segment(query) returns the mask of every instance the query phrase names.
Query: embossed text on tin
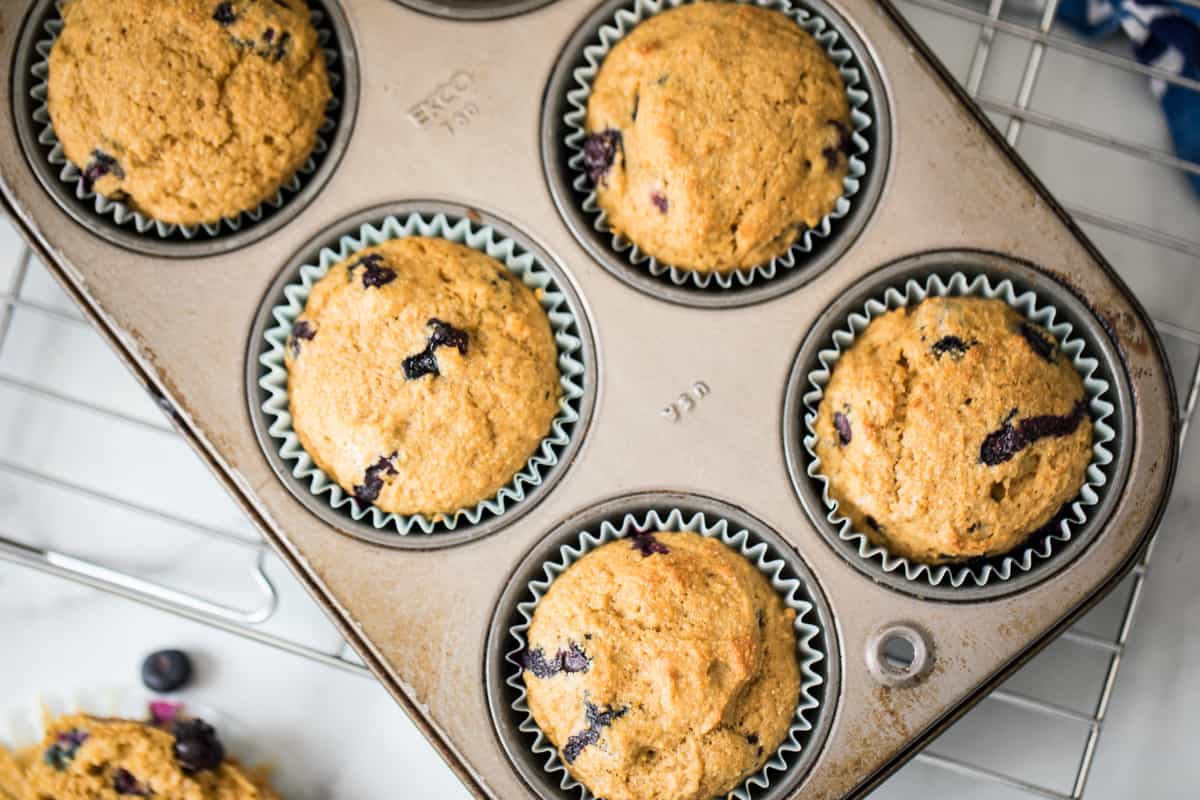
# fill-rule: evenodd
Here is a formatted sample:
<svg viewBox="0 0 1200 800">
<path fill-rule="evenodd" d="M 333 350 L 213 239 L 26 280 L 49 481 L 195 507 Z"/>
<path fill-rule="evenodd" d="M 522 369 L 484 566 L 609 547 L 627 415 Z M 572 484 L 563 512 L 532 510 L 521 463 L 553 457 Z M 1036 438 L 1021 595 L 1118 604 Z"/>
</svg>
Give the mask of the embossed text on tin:
<svg viewBox="0 0 1200 800">
<path fill-rule="evenodd" d="M 661 416 L 671 422 L 679 422 L 684 415 L 694 410 L 702 399 L 711 393 L 711 388 L 703 381 L 695 381 L 689 391 L 682 393 L 671 403 L 663 407 L 659 412 Z"/>
<path fill-rule="evenodd" d="M 446 130 L 452 135 L 464 128 L 479 114 L 478 105 L 471 99 L 471 91 L 474 81 L 474 75 L 464 70 L 458 70 L 421 100 L 409 108 L 407 115 L 410 121 L 419 128 L 438 128 Z"/>
</svg>

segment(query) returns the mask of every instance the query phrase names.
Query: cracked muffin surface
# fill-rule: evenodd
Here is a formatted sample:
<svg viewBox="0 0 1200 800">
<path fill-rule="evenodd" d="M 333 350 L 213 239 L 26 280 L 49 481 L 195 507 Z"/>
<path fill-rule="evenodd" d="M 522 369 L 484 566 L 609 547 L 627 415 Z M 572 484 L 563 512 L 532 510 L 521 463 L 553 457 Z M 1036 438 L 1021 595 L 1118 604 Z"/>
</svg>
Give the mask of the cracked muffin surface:
<svg viewBox="0 0 1200 800">
<path fill-rule="evenodd" d="M 851 141 L 848 101 L 841 75 L 819 43 L 783 12 L 737 3 L 698 2 L 662 12 L 641 23 L 615 45 L 600 67 L 587 105 L 584 162 L 610 227 L 662 262 L 692 271 L 725 271 L 762 264 L 786 252 L 806 228 L 816 227 L 842 194 Z"/>
<path fill-rule="evenodd" d="M 62 7 L 64 26 L 49 56 L 48 101 L 52 125 L 68 159 L 83 172 L 83 185 L 162 222 L 187 225 L 211 223 L 252 210 L 273 196 L 305 162 L 313 150 L 331 94 L 324 55 L 304 0 L 71 0 Z"/>
<path fill-rule="evenodd" d="M 766 578 L 753 564 L 718 540 L 691 533 L 649 532 L 613 541 L 587 553 L 558 577 L 536 607 L 527 635 L 527 648 L 520 653 L 528 705 L 537 724 L 559 751 L 570 773 L 597 796 L 612 800 L 710 800 L 729 791 L 762 766 L 783 741 L 796 712 L 801 688 L 793 610 L 787 607 Z"/>
<path fill-rule="evenodd" d="M 49 722 L 43 742 L 14 755 L 0 748 L 0 797 L 16 800 L 114 800 L 125 797 L 159 797 L 177 800 L 279 800 L 268 784 L 265 771 L 248 769 L 218 752 L 196 764 L 187 760 L 201 751 L 194 738 L 186 742 L 187 733 L 180 730 L 180 736 L 166 729 L 148 723 L 116 719 L 103 719 L 74 713 Z M 211 741 L 202 744 L 212 749 Z"/>
<path fill-rule="evenodd" d="M 1082 378 L 1051 334 L 997 298 L 931 298 L 874 318 L 835 364 L 818 411 L 816 452 L 832 498 L 857 530 L 894 553 L 926 563 L 952 562 L 1007 553 L 1051 520 L 1079 492 L 1092 456 L 1092 430 Z"/>
<path fill-rule="evenodd" d="M 501 263 L 471 248 L 441 239 L 413 236 L 362 249 L 334 266 L 314 285 L 302 315 L 294 322 L 285 352 L 290 410 L 295 433 L 317 466 L 362 503 L 400 514 L 449 514 L 494 496 L 526 463 L 548 434 L 559 407 L 560 388 L 556 346 L 547 316 L 534 293 Z"/>
</svg>

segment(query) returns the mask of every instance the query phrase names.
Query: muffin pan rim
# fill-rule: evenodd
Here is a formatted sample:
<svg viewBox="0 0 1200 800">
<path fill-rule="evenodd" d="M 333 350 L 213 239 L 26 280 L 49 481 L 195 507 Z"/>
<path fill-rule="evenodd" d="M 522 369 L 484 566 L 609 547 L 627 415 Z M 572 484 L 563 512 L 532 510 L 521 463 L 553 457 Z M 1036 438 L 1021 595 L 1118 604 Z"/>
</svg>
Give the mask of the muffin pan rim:
<svg viewBox="0 0 1200 800">
<path fill-rule="evenodd" d="M 673 489 L 634 490 L 604 497 L 573 511 L 537 539 L 506 576 L 489 622 L 484 650 L 484 690 L 493 733 L 499 741 L 510 768 L 516 772 L 523 784 L 541 800 L 577 800 L 577 791 L 561 791 L 550 778 L 555 777 L 538 764 L 539 756 L 521 738 L 525 735 L 505 716 L 514 711 L 506 696 L 512 668 L 506 658 L 512 621 L 519 616 L 517 608 L 532 581 L 539 579 L 545 567 L 560 549 L 578 542 L 584 532 L 595 528 L 605 520 L 620 519 L 626 515 L 679 509 L 687 513 L 701 512 L 711 519 L 725 520 L 746 531 L 752 541 L 766 543 L 772 555 L 782 558 L 785 570 L 800 581 L 804 599 L 812 605 L 813 624 L 821 630 L 823 677 L 818 705 L 811 710 L 811 731 L 806 745 L 776 780 L 771 780 L 766 790 L 753 789 L 749 795 L 756 800 L 784 800 L 800 787 L 825 749 L 831 730 L 836 724 L 842 698 L 843 655 L 839 627 L 823 585 L 798 548 L 784 538 L 770 525 L 744 507 L 709 494 Z M 746 778 L 731 793 L 745 788 Z M 589 790 L 583 797 L 593 797 Z"/>
<path fill-rule="evenodd" d="M 14 120 L 20 149 L 42 189 L 60 209 L 90 234 L 128 251 L 170 259 L 206 258 L 245 248 L 281 230 L 305 211 L 329 183 L 348 148 L 357 118 L 360 95 L 359 59 L 352 30 L 340 0 L 304 0 L 308 7 L 316 6 L 325 16 L 325 23 L 337 42 L 322 46 L 337 51 L 341 86 L 332 87 L 339 104 L 333 115 L 337 127 L 328 139 L 328 148 L 310 174 L 304 176 L 298 171 L 290 179 L 300 176 L 301 187 L 293 193 L 284 192 L 283 202 L 274 209 L 267 200 L 258 206 L 267 210 L 258 222 L 246 217 L 240 230 L 229 231 L 221 220 L 221 230 L 213 236 L 202 232 L 192 239 L 162 238 L 150 230 L 141 233 L 130 223 L 118 223 L 108 215 L 97 212 L 89 201 L 74 197 L 75 183 L 65 183 L 59 176 L 60 168 L 49 161 L 38 138 L 41 124 L 32 117 L 41 104 L 30 94 L 37 84 L 30 70 L 42 60 L 36 46 L 44 39 L 44 26 L 57 11 L 59 0 L 35 0 L 23 20 L 12 63 L 10 112 Z"/>
<path fill-rule="evenodd" d="M 588 308 L 571 274 L 531 235 L 492 211 L 448 200 L 403 200 L 365 208 L 326 225 L 296 250 L 278 271 L 258 305 L 246 343 L 244 375 L 244 392 L 255 440 L 279 482 L 311 514 L 345 535 L 388 548 L 403 550 L 436 550 L 462 545 L 501 531 L 536 507 L 568 473 L 591 427 L 598 387 L 597 351 Z M 299 270 L 325 247 L 348 233 L 356 234 L 363 224 L 376 223 L 390 216 L 402 217 L 414 213 L 468 219 L 475 224 L 490 226 L 532 254 L 557 281 L 576 323 L 581 344 L 577 358 L 583 363 L 583 392 L 579 399 L 579 414 L 555 465 L 546 470 L 542 482 L 528 490 L 520 501 L 476 524 L 460 525 L 453 529 L 402 534 L 391 527 L 375 528 L 367 514 L 356 520 L 311 491 L 306 481 L 293 475 L 291 462 L 282 456 L 276 440 L 270 432 L 272 422 L 263 407 L 268 392 L 258 384 L 264 369 L 258 359 L 264 352 L 265 332 L 276 324 L 273 311 L 283 297 L 285 288 L 298 280 Z"/>
<path fill-rule="evenodd" d="M 830 0 L 789 0 L 792 6 L 810 12 L 827 21 L 853 55 L 863 73 L 859 84 L 866 87 L 872 124 L 859 133 L 868 140 L 868 167 L 846 215 L 839 219 L 828 236 L 820 240 L 805 262 L 745 286 L 703 289 L 689 284 L 675 285 L 666 274 L 654 277 L 644 265 L 631 265 L 626 254 L 612 248 L 609 233 L 595 230 L 593 214 L 584 211 L 572 183 L 577 173 L 568 164 L 572 154 L 565 141 L 568 128 L 562 118 L 572 109 L 567 95 L 573 89 L 574 73 L 583 59 L 583 50 L 596 38 L 599 30 L 632 0 L 606 0 L 580 20 L 557 55 L 542 96 L 539 130 L 539 146 L 543 176 L 557 212 L 575 240 L 601 268 L 628 286 L 651 297 L 687 307 L 701 309 L 738 308 L 775 299 L 814 281 L 830 269 L 854 244 L 869 225 L 891 175 L 893 139 L 890 85 L 867 35 Z M 756 0 L 733 0 L 754 4 Z"/>
<path fill-rule="evenodd" d="M 1065 571 L 1107 531 L 1110 517 L 1124 494 L 1136 434 L 1130 384 L 1125 365 L 1102 323 L 1089 306 L 1068 286 L 1032 262 L 996 252 L 966 248 L 950 248 L 902 256 L 876 268 L 846 287 L 812 322 L 792 360 L 784 390 L 782 430 L 784 462 L 792 489 L 806 516 L 828 546 L 855 569 L 882 586 L 923 601 L 939 603 L 971 603 L 997 600 L 1020 593 Z M 1084 339 L 1086 354 L 1098 360 L 1097 374 L 1108 380 L 1113 411 L 1106 420 L 1116 433 L 1107 446 L 1113 457 L 1107 467 L 1107 481 L 1099 490 L 1100 499 L 1090 509 L 1085 522 L 1074 527 L 1070 539 L 1055 546 L 1048 557 L 1035 561 L 1032 568 L 1003 580 L 993 580 L 981 586 L 967 584 L 957 587 L 908 578 L 899 570 L 886 571 L 876 558 L 863 559 L 851 543 L 838 536 L 838 528 L 826 518 L 831 511 L 822 498 L 818 480 L 807 475 L 809 456 L 803 440 L 807 434 L 804 397 L 809 390 L 809 375 L 818 364 L 817 353 L 828 346 L 833 331 L 843 328 L 846 317 L 869 299 L 881 297 L 888 287 L 903 286 L 909 279 L 923 280 L 935 273 L 945 278 L 956 272 L 985 275 L 996 283 L 1009 277 L 1018 291 L 1033 290 L 1041 304 L 1055 307 L 1073 327 L 1072 336 Z M 1005 266 L 1012 274 L 999 272 Z"/>
<path fill-rule="evenodd" d="M 460 0 L 447 0 L 443 3 L 432 0 L 393 0 L 412 10 L 432 17 L 470 23 L 495 21 L 532 13 L 558 0 L 492 0 L 484 7 L 475 8 L 469 1 L 459 6 Z"/>
</svg>

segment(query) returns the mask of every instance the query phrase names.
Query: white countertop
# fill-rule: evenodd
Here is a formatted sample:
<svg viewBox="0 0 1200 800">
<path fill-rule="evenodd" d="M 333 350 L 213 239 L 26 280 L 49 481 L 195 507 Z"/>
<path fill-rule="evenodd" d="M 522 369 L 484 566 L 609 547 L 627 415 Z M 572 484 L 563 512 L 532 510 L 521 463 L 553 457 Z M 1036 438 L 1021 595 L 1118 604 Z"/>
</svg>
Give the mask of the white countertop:
<svg viewBox="0 0 1200 800">
<path fill-rule="evenodd" d="M 262 601 L 250 580 L 256 534 L 200 463 L 39 266 L 32 266 L 20 291 L 9 337 L 0 348 L 0 534 L 89 557 L 167 585 L 249 610 Z M 250 727 L 282 761 L 278 783 L 289 798 L 466 798 L 466 792 L 392 700 L 373 681 L 0 560 L 0 709 L 31 704 L 40 693 L 66 688 L 94 689 L 137 685 L 141 657 L 152 650 L 177 646 L 193 654 L 199 674 L 183 698 L 227 711 Z M 1200 593 L 1195 590 L 1200 553 L 1194 534 L 1200 496 L 1200 437 L 1191 437 L 1183 455 L 1175 494 L 1160 535 L 1140 611 L 1102 735 L 1087 800 L 1192 797 L 1199 782 L 1200 683 L 1194 679 L 1200 658 Z M 1177 171 L 1027 125 L 1019 150 L 1064 202 L 1195 240 L 1200 206 Z M 1087 727 L 1062 715 L 1053 718 L 988 699 L 933 746 L 937 752 L 1069 790 Z M 1140 77 L 1050 50 L 1032 105 L 1115 136 L 1166 150 L 1163 124 Z M 1200 328 L 1200 258 L 1098 227 L 1085 226 L 1167 331 Z M 1087 714 L 1093 713 L 1107 659 L 1103 653 L 1060 640 L 1010 681 L 1008 688 Z M 281 597 L 280 609 L 264 627 L 268 632 L 330 652 L 339 651 L 339 636 L 273 555 L 266 568 Z M 916 761 L 874 795 L 891 800 L 939 797 L 1018 798 L 1026 796 Z M 967 76 L 979 27 L 905 1 L 903 8 L 960 78 Z M 1028 42 L 1000 34 L 982 85 L 982 94 L 1012 102 L 1029 52 Z M 1200 351 L 1200 338 L 1179 331 L 1165 339 L 1183 391 Z M 0 319 L 21 250 L 14 233 L 0 220 Z M 1128 590 L 1123 588 L 1079 627 L 1111 638 Z"/>
</svg>

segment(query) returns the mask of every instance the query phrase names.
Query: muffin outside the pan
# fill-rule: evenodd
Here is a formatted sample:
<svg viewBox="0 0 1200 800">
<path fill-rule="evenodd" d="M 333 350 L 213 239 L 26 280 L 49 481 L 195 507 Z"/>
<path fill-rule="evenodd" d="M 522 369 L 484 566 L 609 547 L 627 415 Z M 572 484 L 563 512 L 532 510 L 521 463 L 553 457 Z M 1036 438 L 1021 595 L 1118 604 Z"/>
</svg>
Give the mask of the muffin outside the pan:
<svg viewBox="0 0 1200 800">
<path fill-rule="evenodd" d="M 49 56 L 48 101 L 51 123 L 68 159 L 81 169 L 83 187 L 119 201 L 160 222 L 186 225 L 209 224 L 253 210 L 277 192 L 304 163 L 313 150 L 331 93 L 324 56 L 304 0 L 172 0 L 70 0 L 61 8 L 64 26 Z"/>
<path fill-rule="evenodd" d="M 0 749 L 0 796 L 21 800 L 82 800 L 86 798 L 159 797 L 181 800 L 278 800 L 261 770 L 247 770 L 226 756 L 216 732 L 202 720 L 180 720 L 168 726 L 118 719 L 104 719 L 73 713 L 50 722 L 41 744 L 12 756 Z"/>
<path fill-rule="evenodd" d="M 548 319 L 533 292 L 500 263 L 473 249 L 441 239 L 412 236 L 362 249 L 331 268 L 314 286 L 302 314 L 293 325 L 286 352 L 289 404 L 295 433 L 315 464 L 361 503 L 399 514 L 447 515 L 493 496 L 524 466 L 547 433 L 558 410 L 560 390 L 556 347 Z"/>
<path fill-rule="evenodd" d="M 584 162 L 610 227 L 628 238 L 649 255 L 680 268 L 704 272 L 722 272 L 761 264 L 786 252 L 807 228 L 815 228 L 834 208 L 847 173 L 851 131 L 848 100 L 841 75 L 820 44 L 783 12 L 743 4 L 698 2 L 669 10 L 645 20 L 615 45 L 602 64 L 587 104 Z"/>
<path fill-rule="evenodd" d="M 553 583 L 534 611 L 525 649 L 519 654 L 530 712 L 571 773 L 595 795 L 610 800 L 705 800 L 726 794 L 763 765 L 784 740 L 796 713 L 801 688 L 796 654 L 795 611 L 787 607 L 761 572 L 722 542 L 693 533 L 641 533 L 600 546 L 575 562 Z"/>
<path fill-rule="evenodd" d="M 1082 378 L 1048 331 L 1028 321 L 1002 300 L 967 297 L 930 298 L 876 317 L 836 363 L 818 410 L 816 451 L 838 509 L 860 531 L 891 552 L 924 563 L 952 562 L 1007 553 L 1052 519 L 1080 491 L 1091 456 L 1092 430 Z"/>
</svg>

